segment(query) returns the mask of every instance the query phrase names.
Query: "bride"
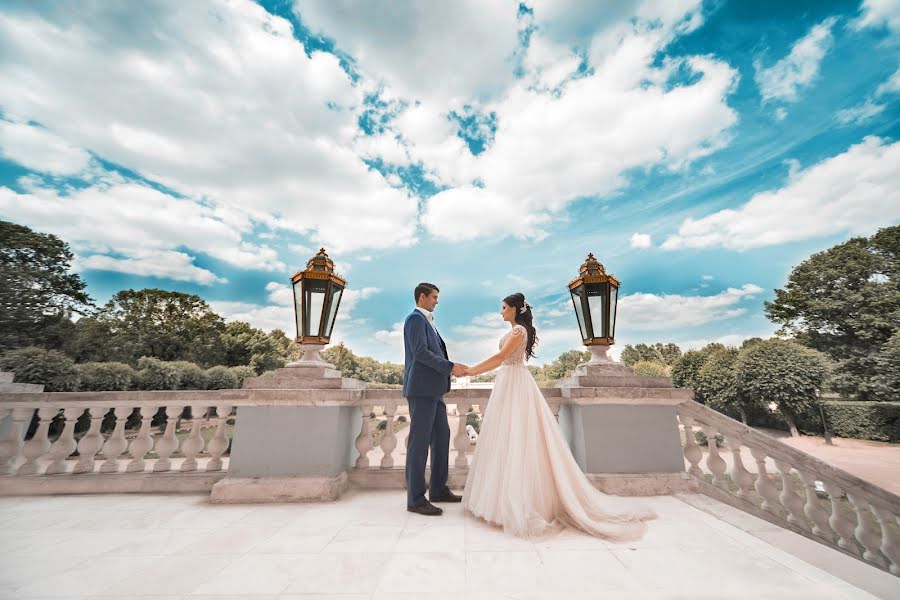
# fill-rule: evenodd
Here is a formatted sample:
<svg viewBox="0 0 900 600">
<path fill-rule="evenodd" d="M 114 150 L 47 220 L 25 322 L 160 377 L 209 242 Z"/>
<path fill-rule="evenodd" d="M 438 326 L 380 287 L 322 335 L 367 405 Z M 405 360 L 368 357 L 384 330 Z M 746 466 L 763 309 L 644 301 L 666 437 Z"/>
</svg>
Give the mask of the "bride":
<svg viewBox="0 0 900 600">
<path fill-rule="evenodd" d="M 511 325 L 511 331 L 501 338 L 499 353 L 466 371 L 471 377 L 500 367 L 487 407 L 463 492 L 463 506 L 474 515 L 502 527 L 504 531 L 522 537 L 536 536 L 565 527 L 575 528 L 612 541 L 625 542 L 640 538 L 646 530 L 646 521 L 656 517 L 651 511 L 641 509 L 617 512 L 610 508 L 613 503 L 624 499 L 611 497 L 594 488 L 577 464 L 543 395 L 525 363 L 532 356 L 537 340 L 531 309 L 522 293 L 517 293 L 504 298 L 501 307 L 501 317 Z"/>
</svg>

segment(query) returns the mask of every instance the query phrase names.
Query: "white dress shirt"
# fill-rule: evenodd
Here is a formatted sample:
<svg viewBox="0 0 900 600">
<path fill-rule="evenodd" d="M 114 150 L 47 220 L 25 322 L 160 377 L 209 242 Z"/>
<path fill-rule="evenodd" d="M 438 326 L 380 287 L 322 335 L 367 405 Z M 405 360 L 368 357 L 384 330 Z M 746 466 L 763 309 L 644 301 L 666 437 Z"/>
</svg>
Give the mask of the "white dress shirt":
<svg viewBox="0 0 900 600">
<path fill-rule="evenodd" d="M 426 319 L 432 327 L 436 334 L 440 337 L 440 335 L 434 323 L 433 312 L 418 306 L 415 308 L 422 313 L 426 318 Z"/>
</svg>

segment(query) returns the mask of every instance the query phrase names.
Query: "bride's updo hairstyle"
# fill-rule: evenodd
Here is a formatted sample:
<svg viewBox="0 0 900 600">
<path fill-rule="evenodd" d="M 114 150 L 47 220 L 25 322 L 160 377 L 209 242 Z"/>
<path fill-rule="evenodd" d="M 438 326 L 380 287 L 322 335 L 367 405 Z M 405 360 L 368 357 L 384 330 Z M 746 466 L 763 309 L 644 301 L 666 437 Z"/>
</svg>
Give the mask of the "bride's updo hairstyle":
<svg viewBox="0 0 900 600">
<path fill-rule="evenodd" d="M 535 356 L 533 350 L 538 342 L 538 337 L 533 322 L 533 315 L 531 306 L 526 302 L 524 294 L 520 293 L 515 293 L 502 299 L 507 305 L 516 309 L 515 323 L 521 325 L 526 329 L 528 338 L 526 343 L 525 356 L 526 360 Z"/>
</svg>

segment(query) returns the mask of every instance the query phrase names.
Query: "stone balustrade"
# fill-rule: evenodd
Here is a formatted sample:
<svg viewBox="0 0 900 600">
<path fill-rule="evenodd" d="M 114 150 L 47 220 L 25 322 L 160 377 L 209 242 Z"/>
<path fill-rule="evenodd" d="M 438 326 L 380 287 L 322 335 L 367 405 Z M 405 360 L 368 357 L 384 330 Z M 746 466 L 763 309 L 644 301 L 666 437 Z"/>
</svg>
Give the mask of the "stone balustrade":
<svg viewBox="0 0 900 600">
<path fill-rule="evenodd" d="M 892 493 L 779 441 L 690 399 L 678 405 L 677 411 L 683 432 L 683 453 L 690 473 L 701 482 L 701 492 L 870 563 L 895 575 L 900 575 L 900 497 Z M 705 434 L 707 442 L 706 452 L 698 445 L 695 434 L 699 431 Z"/>
</svg>

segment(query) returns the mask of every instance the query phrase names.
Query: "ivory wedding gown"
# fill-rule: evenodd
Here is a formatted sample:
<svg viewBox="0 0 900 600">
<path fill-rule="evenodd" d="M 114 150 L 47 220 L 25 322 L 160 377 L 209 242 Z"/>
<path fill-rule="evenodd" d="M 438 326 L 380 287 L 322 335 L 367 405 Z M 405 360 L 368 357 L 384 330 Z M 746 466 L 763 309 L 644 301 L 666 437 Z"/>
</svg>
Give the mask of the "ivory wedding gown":
<svg viewBox="0 0 900 600">
<path fill-rule="evenodd" d="M 611 541 L 624 542 L 640 538 L 648 528 L 644 521 L 656 518 L 652 511 L 626 506 L 628 499 L 606 495 L 593 487 L 578 465 L 543 395 L 524 361 L 527 336 L 524 326 L 517 325 L 499 341 L 501 348 L 511 334 L 521 339 L 516 350 L 500 367 L 485 413 L 463 493 L 463 506 L 474 515 L 502 527 L 504 531 L 522 537 L 540 536 L 567 527 L 575 528 Z"/>
</svg>

